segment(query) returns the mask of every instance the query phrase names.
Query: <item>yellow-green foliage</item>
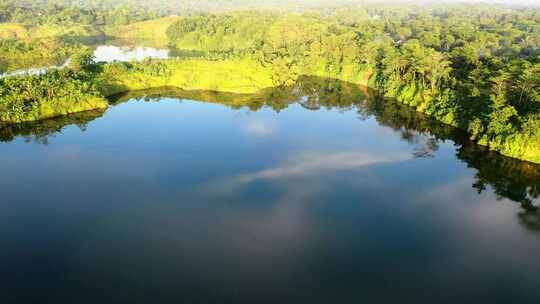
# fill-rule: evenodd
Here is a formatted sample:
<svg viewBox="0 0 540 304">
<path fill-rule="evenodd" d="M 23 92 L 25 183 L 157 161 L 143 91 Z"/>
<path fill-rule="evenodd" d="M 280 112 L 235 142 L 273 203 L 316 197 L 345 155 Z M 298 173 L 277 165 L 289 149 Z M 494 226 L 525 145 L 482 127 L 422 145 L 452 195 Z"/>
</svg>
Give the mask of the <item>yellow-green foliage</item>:
<svg viewBox="0 0 540 304">
<path fill-rule="evenodd" d="M 93 96 L 86 96 L 82 98 L 72 97 L 64 97 L 52 99 L 46 102 L 39 103 L 32 111 L 16 113 L 5 111 L 0 114 L 0 122 L 13 123 L 17 123 L 33 121 L 45 119 L 92 110 L 105 109 L 109 106 L 107 102 L 104 98 Z"/>
<path fill-rule="evenodd" d="M 336 108 L 348 108 L 355 104 L 367 100 L 370 93 L 366 87 L 361 86 L 351 83 L 333 79 L 308 76 L 299 77 L 293 86 L 270 87 L 251 93 L 238 93 L 203 90 L 186 90 L 174 87 L 164 87 L 133 91 L 115 95 L 111 100 L 115 104 L 125 102 L 133 99 L 158 100 L 163 97 L 167 97 L 172 96 L 177 98 L 186 99 L 225 105 L 234 108 L 239 108 L 248 107 L 252 110 L 257 110 L 265 106 L 271 107 L 276 110 L 281 110 L 302 99 L 303 106 L 310 108 L 317 108 L 324 107 L 329 109 Z"/>
<path fill-rule="evenodd" d="M 28 38 L 28 31 L 24 25 L 16 23 L 3 23 L 5 24 L 0 24 L 0 39 L 24 39 Z"/>
<path fill-rule="evenodd" d="M 101 31 L 100 31 L 93 27 L 86 25 L 77 25 L 67 26 L 56 24 L 45 24 L 33 28 L 29 30 L 29 35 L 32 39 L 36 39 L 58 37 L 74 37 L 93 36 L 102 35 Z"/>
<path fill-rule="evenodd" d="M 520 132 L 516 132 L 504 137 L 499 136 L 491 140 L 486 140 L 484 136 L 479 142 L 481 144 L 487 146 L 491 149 L 499 152 L 504 155 L 530 161 L 536 163 L 540 163 L 540 119 L 537 117 L 531 117 L 524 124 L 523 130 Z"/>
<path fill-rule="evenodd" d="M 45 67 L 62 64 L 69 56 L 71 48 L 59 38 L 45 38 L 44 39 L 34 40 L 24 40 L 18 39 L 0 40 L 0 71 L 4 70 L 9 71 L 26 68 L 37 67 L 35 68 Z"/>
<path fill-rule="evenodd" d="M 166 32 L 169 27 L 178 20 L 179 17 L 173 16 L 169 16 L 171 17 L 166 17 L 147 21 L 139 22 L 112 28 L 106 33 L 111 36 L 116 38 L 127 39 L 131 39 L 135 38 L 140 39 L 157 40 L 166 41 L 167 37 Z"/>
<path fill-rule="evenodd" d="M 254 60 L 247 58 L 243 59 L 237 59 L 213 61 L 198 59 L 180 59 L 164 61 L 150 61 L 139 63 L 121 63 L 105 65 L 103 73 L 100 75 L 101 89 L 104 95 L 110 95 L 131 90 L 137 90 L 167 86 L 171 86 L 188 90 L 208 90 L 238 93 L 254 93 L 261 89 L 273 86 L 271 69 L 262 67 Z"/>
<path fill-rule="evenodd" d="M 17 122 L 26 121 L 34 121 L 34 120 L 50 118 L 69 114 L 98 109 L 105 109 L 109 106 L 106 100 L 100 97 L 91 96 L 80 99 L 67 97 L 65 97 L 53 100 L 52 102 L 40 104 L 38 110 L 30 115 L 22 116 L 17 119 Z"/>
<path fill-rule="evenodd" d="M 31 68 L 37 68 L 48 67 L 54 65 L 60 65 L 66 61 L 75 48 L 79 47 L 78 40 L 84 37 L 99 36 L 101 32 L 89 26 L 79 25 L 67 26 L 55 24 L 45 24 L 33 27 L 27 27 L 17 24 L 0 24 L 0 72 Z"/>
<path fill-rule="evenodd" d="M 301 70 L 301 74 L 307 76 L 311 76 L 327 78 L 337 79 L 364 86 L 369 86 L 370 75 L 372 74 L 372 70 L 367 67 L 361 67 L 351 64 L 344 65 L 342 70 L 337 73 L 329 71 L 324 64 L 318 64 L 320 65 L 308 67 Z"/>
<path fill-rule="evenodd" d="M 258 105 L 265 104 L 269 97 L 268 95 L 274 91 L 274 88 L 263 89 L 254 93 L 235 93 L 218 91 L 200 90 L 186 90 L 175 87 L 158 87 L 149 89 L 128 91 L 124 93 L 115 95 L 113 99 L 113 103 L 116 104 L 139 98 L 142 96 L 153 99 L 172 96 L 179 98 L 204 102 L 215 103 L 225 105 L 234 108 L 251 107 L 254 105 Z"/>
</svg>

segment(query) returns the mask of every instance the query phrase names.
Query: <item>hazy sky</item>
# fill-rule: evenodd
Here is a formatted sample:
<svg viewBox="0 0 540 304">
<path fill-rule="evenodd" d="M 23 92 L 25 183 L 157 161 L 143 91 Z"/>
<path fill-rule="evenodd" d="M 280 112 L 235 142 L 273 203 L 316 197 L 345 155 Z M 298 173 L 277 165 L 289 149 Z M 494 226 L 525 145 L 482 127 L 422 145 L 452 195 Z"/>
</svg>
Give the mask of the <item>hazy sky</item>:
<svg viewBox="0 0 540 304">
<path fill-rule="evenodd" d="M 428 3 L 475 3 L 498 4 L 507 4 L 527 6 L 540 6 L 540 0 L 290 0 L 290 2 L 305 3 L 326 3 L 326 4 L 350 2 L 368 2 L 401 3 L 411 3 L 415 4 Z M 272 0 L 265 0 L 269 2 L 272 2 Z M 283 1 L 279 0 L 275 2 Z"/>
<path fill-rule="evenodd" d="M 398 3 L 481 3 L 496 4 L 500 4 L 527 5 L 531 5 L 540 6 L 540 0 L 363 0 L 368 2 L 375 2 Z M 326 0 L 331 4 L 332 0 Z M 356 0 L 362 2 L 362 0 Z"/>
<path fill-rule="evenodd" d="M 540 5 L 540 0 L 441 0 L 395 0 L 391 1 L 379 0 L 382 2 L 404 2 L 425 3 L 427 2 L 432 3 L 446 3 L 450 2 L 457 3 L 471 2 L 480 3 L 504 3 L 508 4 L 531 5 Z M 372 0 L 375 2 L 378 0 Z"/>
</svg>

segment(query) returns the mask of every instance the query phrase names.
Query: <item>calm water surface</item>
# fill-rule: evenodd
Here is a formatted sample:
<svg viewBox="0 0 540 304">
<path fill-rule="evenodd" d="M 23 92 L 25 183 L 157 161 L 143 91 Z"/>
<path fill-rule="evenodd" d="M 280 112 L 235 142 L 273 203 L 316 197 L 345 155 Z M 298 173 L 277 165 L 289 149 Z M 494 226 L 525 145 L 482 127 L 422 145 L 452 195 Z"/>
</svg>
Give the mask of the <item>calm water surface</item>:
<svg viewBox="0 0 540 304">
<path fill-rule="evenodd" d="M 158 59 L 163 60 L 173 58 L 189 58 L 204 57 L 206 53 L 198 51 L 180 50 L 167 46 L 164 42 L 146 41 L 135 41 L 135 42 L 116 40 L 102 41 L 101 44 L 93 45 L 88 45 L 94 50 L 93 53 L 95 62 L 103 62 L 107 63 L 118 62 L 133 62 L 142 61 L 146 59 Z M 71 59 L 67 58 L 55 64 L 50 63 L 43 63 L 36 66 L 26 66 L 20 69 L 10 70 L 9 66 L 3 66 L 0 62 L 0 78 L 30 75 L 41 75 L 56 69 L 64 69 L 70 65 Z"/>
<path fill-rule="evenodd" d="M 396 106 L 385 106 L 355 88 L 317 82 L 284 93 L 269 92 L 262 96 L 249 97 L 249 107 L 229 106 L 247 97 L 205 92 L 168 97 L 162 93 L 142 99 L 125 96 L 105 113 L 88 113 L 46 122 L 1 129 L 0 156 L 0 297 L 3 303 L 362 303 L 486 303 L 536 303 L 540 297 L 540 225 L 538 209 L 539 167 L 488 153 L 460 138 L 454 131 Z"/>
<path fill-rule="evenodd" d="M 168 59 L 172 57 L 181 57 L 181 54 L 177 51 L 171 50 L 165 46 L 159 47 L 153 47 L 119 41 L 111 41 L 95 46 L 90 46 L 94 49 L 93 53 L 95 62 L 104 62 L 108 63 L 115 62 L 123 62 L 142 61 L 146 59 Z M 52 65 L 48 63 L 41 66 L 24 68 L 11 71 L 4 71 L 5 67 L 0 65 L 0 78 L 9 77 L 29 75 L 39 75 L 44 74 L 51 70 L 59 69 L 63 69 L 69 66 L 72 59 L 68 58 L 58 65 Z"/>
<path fill-rule="evenodd" d="M 141 61 L 148 58 L 159 59 L 169 59 L 170 50 L 165 48 L 161 49 L 151 47 L 135 46 L 136 47 L 128 46 L 101 45 L 96 47 L 94 51 L 95 61 L 98 62 L 110 62 L 119 61 L 123 62 L 136 61 Z"/>
</svg>

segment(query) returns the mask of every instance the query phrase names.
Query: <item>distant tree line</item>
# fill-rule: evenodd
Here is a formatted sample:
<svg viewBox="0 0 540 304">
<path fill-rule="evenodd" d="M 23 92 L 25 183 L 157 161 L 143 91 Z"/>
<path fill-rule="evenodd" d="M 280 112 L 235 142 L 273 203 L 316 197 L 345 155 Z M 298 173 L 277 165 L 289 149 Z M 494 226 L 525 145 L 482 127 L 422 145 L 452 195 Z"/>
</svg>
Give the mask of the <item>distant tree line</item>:
<svg viewBox="0 0 540 304">
<path fill-rule="evenodd" d="M 67 1 L 59 0 L 55 1 L 45 0 L 28 1 L 14 0 L 0 0 L 0 22 L 9 22 L 26 24 L 31 25 L 54 24 L 67 26 L 72 25 L 115 26 L 152 19 L 161 16 L 164 12 L 136 5 L 131 5 L 127 2 L 123 4 L 117 4 L 113 1 L 95 0 L 86 1 L 77 5 L 76 1 Z"/>
</svg>

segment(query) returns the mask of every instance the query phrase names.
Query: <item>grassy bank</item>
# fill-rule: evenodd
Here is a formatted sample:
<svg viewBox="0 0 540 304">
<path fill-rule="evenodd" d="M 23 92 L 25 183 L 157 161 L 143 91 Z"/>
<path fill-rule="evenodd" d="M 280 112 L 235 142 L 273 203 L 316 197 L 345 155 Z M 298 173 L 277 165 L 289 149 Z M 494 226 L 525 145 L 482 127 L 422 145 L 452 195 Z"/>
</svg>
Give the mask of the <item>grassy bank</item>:
<svg viewBox="0 0 540 304">
<path fill-rule="evenodd" d="M 12 77 L 0 79 L 0 122 L 9 123 L 16 123 L 40 120 L 63 115 L 97 109 L 103 109 L 107 107 L 106 97 L 116 94 L 130 91 L 162 87 L 166 86 L 180 88 L 186 90 L 205 90 L 236 93 L 256 93 L 262 89 L 274 86 L 271 69 L 260 66 L 252 59 L 219 60 L 213 61 L 198 59 L 155 61 L 150 60 L 138 63 L 120 63 L 97 65 L 85 67 L 75 67 L 64 70 L 55 70 L 43 75 Z"/>
<path fill-rule="evenodd" d="M 106 30 L 106 35 L 121 39 L 136 39 L 164 41 L 168 40 L 166 33 L 167 29 L 177 21 L 179 17 L 171 16 L 162 18 L 139 22 L 110 28 Z"/>
<path fill-rule="evenodd" d="M 210 91 L 240 94 L 254 94 L 266 89 L 294 84 L 302 75 L 339 79 L 364 85 L 367 72 L 346 68 L 340 74 L 330 75 L 322 66 L 311 66 L 296 70 L 294 73 L 279 63 L 264 65 L 254 56 L 244 56 L 225 59 L 190 59 L 148 60 L 141 62 L 119 63 L 91 65 L 81 70 L 74 69 L 56 70 L 43 75 L 14 77 L 0 79 L 0 121 L 13 123 L 43 119 L 66 114 L 106 107 L 105 98 L 117 94 L 131 91 L 165 87 L 173 87 L 188 91 Z"/>
<path fill-rule="evenodd" d="M 253 59 L 242 59 L 220 60 L 212 61 L 201 59 L 179 59 L 163 61 L 154 61 L 150 60 L 138 63 L 120 63 L 103 65 L 99 74 L 96 78 L 100 92 L 105 96 L 109 96 L 122 92 L 168 86 L 172 86 L 186 90 L 208 90 L 237 93 L 254 93 L 261 89 L 274 86 L 272 79 L 272 70 L 258 65 Z"/>
</svg>

